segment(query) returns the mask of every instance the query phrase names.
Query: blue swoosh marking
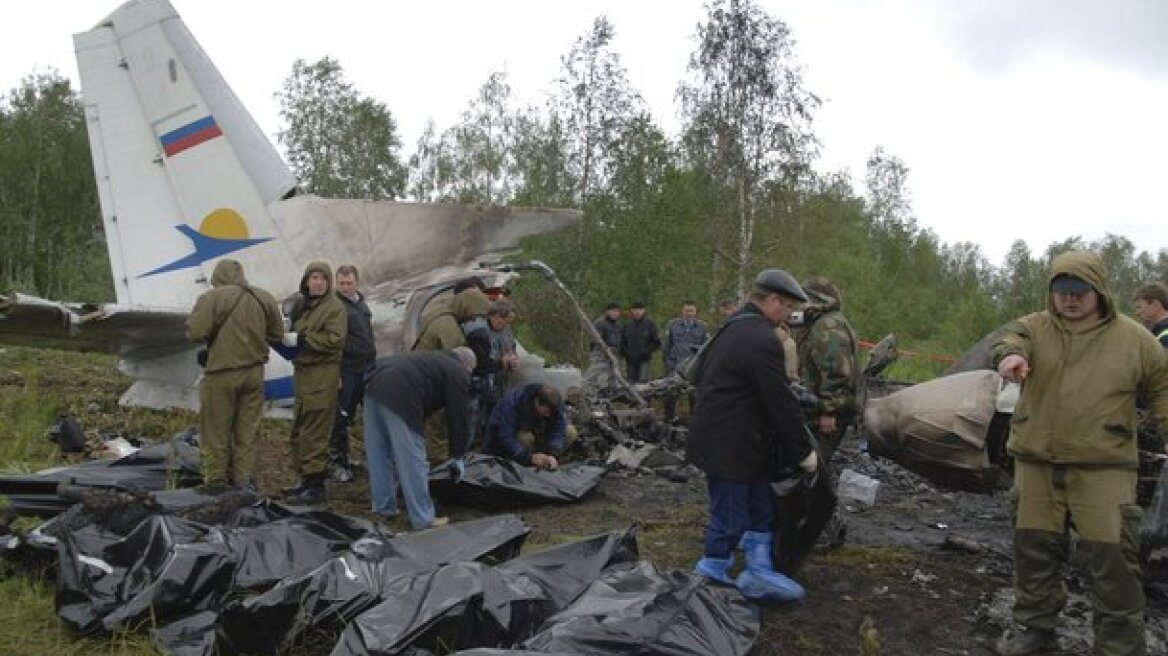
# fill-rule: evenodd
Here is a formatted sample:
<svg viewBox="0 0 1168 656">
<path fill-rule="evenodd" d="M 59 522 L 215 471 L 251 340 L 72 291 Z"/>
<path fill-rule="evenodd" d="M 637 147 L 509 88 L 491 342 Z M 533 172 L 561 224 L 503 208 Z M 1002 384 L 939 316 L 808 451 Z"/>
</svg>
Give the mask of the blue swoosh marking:
<svg viewBox="0 0 1168 656">
<path fill-rule="evenodd" d="M 183 224 L 174 227 L 191 240 L 195 248 L 195 252 L 162 266 L 137 276 L 138 279 L 146 277 L 196 266 L 208 260 L 258 244 L 274 239 L 272 238 L 244 239 L 221 239 L 204 235 L 188 225 Z"/>
</svg>

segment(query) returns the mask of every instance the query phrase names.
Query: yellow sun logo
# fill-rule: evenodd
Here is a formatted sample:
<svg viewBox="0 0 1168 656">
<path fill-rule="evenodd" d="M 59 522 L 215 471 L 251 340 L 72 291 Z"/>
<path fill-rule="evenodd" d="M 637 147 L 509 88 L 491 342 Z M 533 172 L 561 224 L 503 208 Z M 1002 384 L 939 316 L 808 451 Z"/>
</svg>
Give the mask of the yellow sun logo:
<svg viewBox="0 0 1168 656">
<path fill-rule="evenodd" d="M 221 239 L 245 239 L 249 237 L 249 232 L 246 224 L 242 217 L 234 210 L 227 208 L 220 208 L 214 210 L 205 216 L 199 227 L 199 232 L 206 236 Z"/>
</svg>

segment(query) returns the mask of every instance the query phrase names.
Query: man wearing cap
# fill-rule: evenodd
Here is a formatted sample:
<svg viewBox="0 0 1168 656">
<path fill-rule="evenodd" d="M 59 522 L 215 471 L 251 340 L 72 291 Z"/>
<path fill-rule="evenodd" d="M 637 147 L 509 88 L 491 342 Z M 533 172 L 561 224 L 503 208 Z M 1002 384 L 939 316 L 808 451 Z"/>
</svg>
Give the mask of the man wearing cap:
<svg viewBox="0 0 1168 656">
<path fill-rule="evenodd" d="M 797 281 L 784 270 L 766 269 L 757 276 L 747 301 L 707 346 L 695 376 L 696 398 L 687 445 L 687 460 L 706 472 L 710 517 L 706 531 L 704 555 L 697 564 L 696 573 L 737 586 L 747 598 L 785 601 L 801 599 L 806 593 L 799 584 L 773 569 L 772 557 L 774 509 L 769 481 L 789 473 L 795 466 L 811 473 L 818 467 L 813 441 L 803 424 L 801 409 L 788 384 L 783 353 L 773 331 L 806 296 Z M 735 581 L 728 576 L 734 562 L 733 549 L 741 543 L 747 567 Z"/>
<path fill-rule="evenodd" d="M 589 367 L 585 375 L 586 379 L 591 383 L 602 389 L 608 389 L 614 384 L 613 361 L 605 351 L 606 347 L 614 358 L 619 355 L 621 343 L 620 305 L 614 301 L 610 301 L 605 307 L 604 314 L 596 319 L 593 325 L 602 342 L 593 342 L 590 346 L 590 358 Z"/>
<path fill-rule="evenodd" d="M 1002 377 L 1022 384 L 1006 448 L 1015 460 L 1015 619 L 1021 629 L 1007 631 L 997 645 L 999 655 L 1021 655 L 1057 648 L 1056 628 L 1067 597 L 1061 574 L 1067 555 L 1067 527 L 1073 522 L 1078 539 L 1079 558 L 1090 572 L 1096 653 L 1108 656 L 1145 654 L 1144 599 L 1138 555 L 1142 511 L 1136 502 L 1137 465 L 1136 398 L 1139 391 L 1147 393 L 1150 409 L 1162 426 L 1168 415 L 1168 359 L 1153 336 L 1135 321 L 1118 313 L 1100 256 L 1085 252 L 1067 252 L 1053 258 L 1046 309 L 1009 323 L 991 352 Z"/>
<path fill-rule="evenodd" d="M 621 350 L 626 363 L 627 378 L 630 383 L 647 382 L 649 378 L 649 366 L 653 353 L 660 349 L 661 344 L 657 329 L 653 321 L 646 317 L 646 305 L 643 300 L 633 301 L 630 311 L 631 319 L 623 325 L 621 332 Z"/>
<path fill-rule="evenodd" d="M 837 449 L 847 428 L 856 421 L 863 398 L 862 370 L 859 364 L 858 340 L 853 329 L 841 310 L 842 300 L 838 287 L 826 277 L 818 276 L 805 281 L 802 286 L 810 299 L 803 310 L 803 323 L 795 332 L 801 381 L 817 399 L 815 410 L 810 413 L 809 420 L 818 442 L 820 454 L 826 461 L 830 460 Z"/>
<path fill-rule="evenodd" d="M 1168 287 L 1158 281 L 1141 286 L 1137 291 L 1134 297 L 1134 308 L 1137 316 L 1153 334 L 1164 348 L 1168 350 Z"/>
</svg>

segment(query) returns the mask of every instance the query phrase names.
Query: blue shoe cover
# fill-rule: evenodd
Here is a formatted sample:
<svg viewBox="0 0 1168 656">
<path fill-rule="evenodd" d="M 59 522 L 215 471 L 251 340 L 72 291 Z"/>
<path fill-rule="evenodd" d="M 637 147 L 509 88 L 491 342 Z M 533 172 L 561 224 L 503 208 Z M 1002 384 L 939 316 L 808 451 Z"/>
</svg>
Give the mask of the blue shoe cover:
<svg viewBox="0 0 1168 656">
<path fill-rule="evenodd" d="M 733 564 L 733 558 L 716 558 L 705 556 L 699 560 L 694 570 L 698 574 L 717 581 L 731 585 L 734 585 L 734 581 L 729 577 L 729 571 Z"/>
<path fill-rule="evenodd" d="M 805 589 L 794 580 L 778 572 L 749 568 L 740 574 L 735 584 L 745 597 L 753 600 L 788 602 L 802 600 L 806 595 Z"/>
</svg>

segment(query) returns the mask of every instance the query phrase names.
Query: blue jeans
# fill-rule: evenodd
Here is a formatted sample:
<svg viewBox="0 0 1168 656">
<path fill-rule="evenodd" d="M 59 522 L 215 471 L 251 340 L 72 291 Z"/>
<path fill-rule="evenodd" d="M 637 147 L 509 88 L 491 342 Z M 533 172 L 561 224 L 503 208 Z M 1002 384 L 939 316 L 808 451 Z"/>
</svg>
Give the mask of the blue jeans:
<svg viewBox="0 0 1168 656">
<path fill-rule="evenodd" d="M 428 477 L 429 469 L 422 435 L 413 431 L 396 413 L 367 395 L 364 401 L 364 438 L 373 512 L 384 516 L 397 514 L 395 471 L 400 483 L 411 526 L 415 529 L 430 528 L 435 518 L 435 511 L 428 489 Z"/>
<path fill-rule="evenodd" d="M 747 483 L 726 480 L 707 473 L 707 485 L 709 496 L 709 509 L 710 521 L 707 526 L 705 542 L 705 555 L 714 558 L 729 558 L 745 531 L 771 533 L 774 515 L 772 494 L 769 484 L 765 480 Z"/>
</svg>

